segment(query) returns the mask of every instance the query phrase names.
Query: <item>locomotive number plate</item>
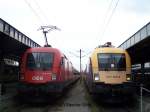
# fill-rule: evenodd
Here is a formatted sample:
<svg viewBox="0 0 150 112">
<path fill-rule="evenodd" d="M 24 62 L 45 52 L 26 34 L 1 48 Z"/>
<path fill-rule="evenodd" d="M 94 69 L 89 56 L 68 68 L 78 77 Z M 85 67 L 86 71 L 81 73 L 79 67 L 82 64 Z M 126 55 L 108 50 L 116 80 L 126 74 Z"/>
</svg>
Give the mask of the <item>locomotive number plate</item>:
<svg viewBox="0 0 150 112">
<path fill-rule="evenodd" d="M 43 80 L 43 76 L 34 76 L 33 75 L 32 80 Z"/>
<path fill-rule="evenodd" d="M 120 78 L 120 76 L 115 76 L 111 75 L 113 76 L 107 76 L 107 78 Z"/>
</svg>

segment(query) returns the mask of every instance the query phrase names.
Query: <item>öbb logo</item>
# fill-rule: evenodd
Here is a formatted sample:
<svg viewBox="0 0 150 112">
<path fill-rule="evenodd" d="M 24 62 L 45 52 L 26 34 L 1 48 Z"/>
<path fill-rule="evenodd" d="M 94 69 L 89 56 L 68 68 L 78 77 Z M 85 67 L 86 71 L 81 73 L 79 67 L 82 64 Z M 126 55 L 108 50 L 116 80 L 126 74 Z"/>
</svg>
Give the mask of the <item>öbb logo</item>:
<svg viewBox="0 0 150 112">
<path fill-rule="evenodd" d="M 34 76 L 33 75 L 32 80 L 43 80 L 43 76 Z"/>
</svg>

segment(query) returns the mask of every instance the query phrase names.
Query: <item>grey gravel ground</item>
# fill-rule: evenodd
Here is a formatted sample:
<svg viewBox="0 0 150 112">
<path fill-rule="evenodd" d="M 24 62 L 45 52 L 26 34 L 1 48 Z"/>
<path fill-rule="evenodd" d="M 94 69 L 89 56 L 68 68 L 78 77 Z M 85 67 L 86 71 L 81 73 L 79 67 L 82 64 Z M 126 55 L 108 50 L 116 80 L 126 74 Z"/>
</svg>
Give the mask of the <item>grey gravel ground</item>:
<svg viewBox="0 0 150 112">
<path fill-rule="evenodd" d="M 63 100 L 61 105 L 57 105 L 51 108 L 49 108 L 48 112 L 91 112 L 90 105 L 86 98 L 86 91 L 84 87 L 83 82 L 82 84 L 79 80 L 77 83 L 77 84 L 74 85 L 74 87 L 72 87 L 72 89 L 68 91 L 68 92 L 65 96 L 64 100 Z"/>
</svg>

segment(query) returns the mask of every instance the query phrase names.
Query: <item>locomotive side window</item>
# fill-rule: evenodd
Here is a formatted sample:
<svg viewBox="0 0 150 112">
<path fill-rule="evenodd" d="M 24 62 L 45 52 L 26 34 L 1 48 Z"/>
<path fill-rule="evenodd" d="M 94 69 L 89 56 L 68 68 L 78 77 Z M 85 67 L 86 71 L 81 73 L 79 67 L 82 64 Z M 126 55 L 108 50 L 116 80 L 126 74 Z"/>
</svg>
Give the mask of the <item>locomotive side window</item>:
<svg viewBox="0 0 150 112">
<path fill-rule="evenodd" d="M 39 69 L 46 70 L 52 68 L 53 62 L 53 58 L 54 56 L 53 55 L 55 54 L 51 53 L 39 52 L 41 53 L 37 52 L 35 53 L 29 53 L 27 56 L 27 68 L 30 69 Z"/>
<path fill-rule="evenodd" d="M 99 53 L 98 56 L 98 62 L 99 70 L 104 71 L 125 71 L 126 69 L 126 65 L 125 54 L 115 53 Z"/>
</svg>

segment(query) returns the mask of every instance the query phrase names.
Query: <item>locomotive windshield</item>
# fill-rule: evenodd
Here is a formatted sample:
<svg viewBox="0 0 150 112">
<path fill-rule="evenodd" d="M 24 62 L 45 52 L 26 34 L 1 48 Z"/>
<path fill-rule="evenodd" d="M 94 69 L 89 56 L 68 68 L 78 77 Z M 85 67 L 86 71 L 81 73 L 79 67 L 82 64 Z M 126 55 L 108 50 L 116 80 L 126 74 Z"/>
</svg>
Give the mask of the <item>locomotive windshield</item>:
<svg viewBox="0 0 150 112">
<path fill-rule="evenodd" d="M 27 68 L 30 69 L 35 69 L 33 70 L 38 69 L 47 70 L 51 68 L 52 68 L 53 62 L 53 53 L 38 52 L 34 53 L 29 53 L 27 56 Z"/>
<path fill-rule="evenodd" d="M 104 71 L 125 71 L 126 69 L 126 67 L 125 54 L 115 53 L 99 53 L 98 56 L 98 62 L 99 70 Z"/>
</svg>

